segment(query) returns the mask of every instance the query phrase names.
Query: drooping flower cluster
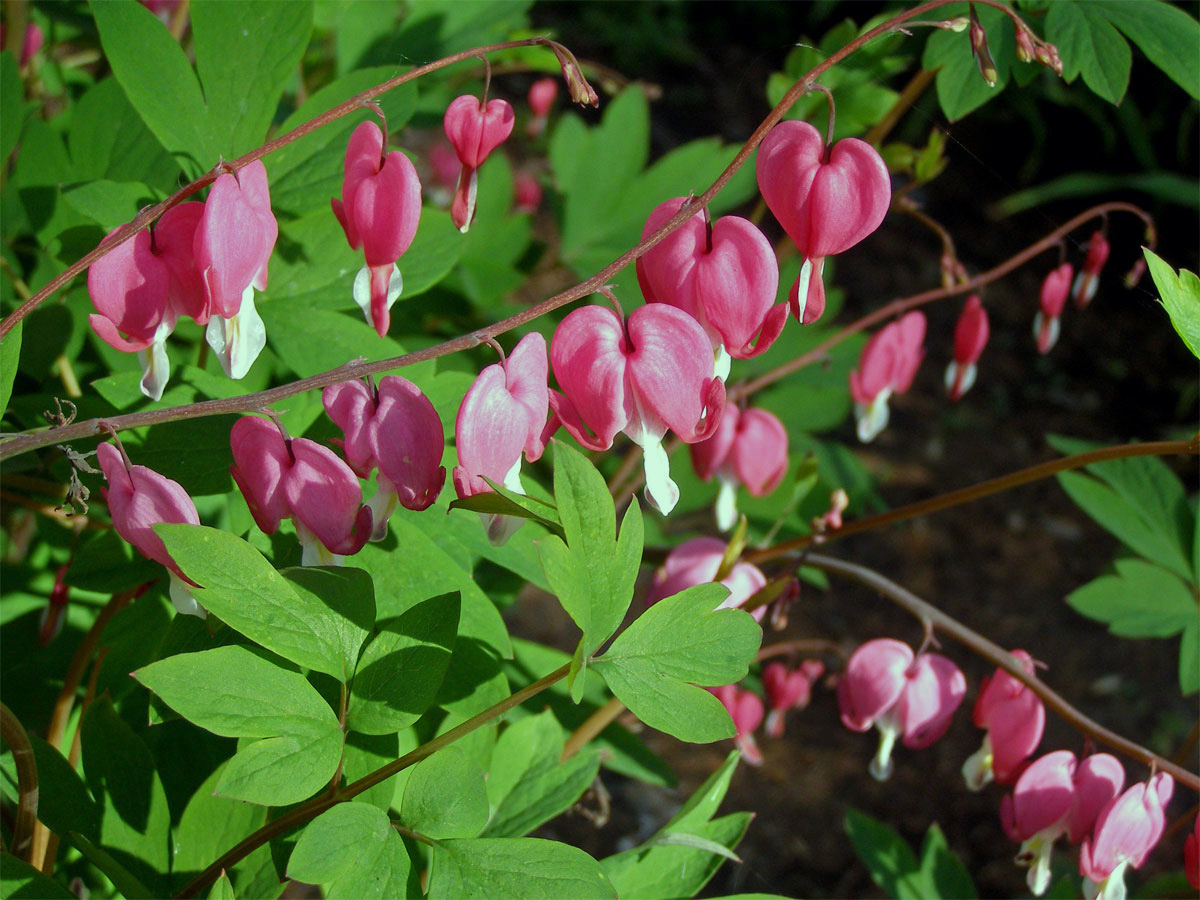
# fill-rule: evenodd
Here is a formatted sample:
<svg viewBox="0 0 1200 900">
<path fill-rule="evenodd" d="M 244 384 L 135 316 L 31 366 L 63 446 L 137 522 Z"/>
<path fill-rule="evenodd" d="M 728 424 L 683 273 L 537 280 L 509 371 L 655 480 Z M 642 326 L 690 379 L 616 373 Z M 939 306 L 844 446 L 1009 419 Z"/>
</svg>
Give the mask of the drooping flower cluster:
<svg viewBox="0 0 1200 900">
<path fill-rule="evenodd" d="M 196 586 L 180 569 L 168 552 L 162 539 L 153 531 L 153 526 L 162 523 L 199 525 L 199 519 L 194 503 L 181 485 L 144 466 L 131 465 L 123 449 L 106 442 L 97 446 L 97 458 L 108 485 L 105 495 L 114 528 L 119 536 L 132 545 L 145 557 L 166 566 L 169 574 L 169 596 L 178 613 L 205 617 L 205 611 L 196 601 L 188 586 Z"/>
<path fill-rule="evenodd" d="M 494 99 L 485 103 L 471 95 L 463 95 L 451 102 L 444 116 L 444 130 L 462 166 L 456 190 L 451 205 L 451 216 L 456 227 L 464 233 L 468 230 L 475 213 L 477 189 L 477 171 L 491 152 L 511 135 L 515 120 L 512 107 L 506 100 Z"/>
<path fill-rule="evenodd" d="M 771 493 L 779 484 L 788 468 L 788 439 L 786 430 L 780 420 L 770 412 L 753 408 L 742 411 L 735 405 L 728 404 L 716 431 L 709 439 L 689 445 L 691 460 L 697 475 L 706 482 L 717 476 L 721 488 L 715 506 L 716 524 L 721 531 L 729 531 L 737 521 L 736 491 L 740 483 L 754 496 L 760 497 Z"/>
<path fill-rule="evenodd" d="M 843 725 L 852 730 L 864 732 L 875 726 L 880 732 L 879 749 L 869 768 L 871 775 L 881 782 L 889 777 L 892 770 L 891 754 L 897 737 L 910 749 L 922 749 L 937 741 L 946 731 L 966 692 L 965 677 L 954 663 L 939 654 L 921 653 L 915 657 L 910 647 L 902 642 L 888 638 L 869 641 L 858 648 L 849 660 L 838 684 L 838 698 Z"/>
<path fill-rule="evenodd" d="M 1063 262 L 1046 275 L 1041 288 L 1039 300 L 1039 309 L 1033 321 L 1033 333 L 1039 353 L 1045 355 L 1051 350 L 1058 340 L 1061 330 L 1061 318 L 1069 298 L 1073 298 L 1075 307 L 1085 309 L 1094 297 L 1099 285 L 1099 278 L 1110 252 L 1110 246 L 1103 232 L 1098 230 L 1091 235 L 1086 246 L 1085 258 L 1077 275 L 1071 262 Z"/>
<path fill-rule="evenodd" d="M 926 327 L 925 315 L 918 311 L 913 311 L 884 327 L 869 340 L 861 354 L 858 368 L 849 374 L 851 396 L 854 401 L 858 438 L 864 442 L 872 441 L 886 426 L 889 419 L 889 400 L 893 395 L 905 393 L 911 386 L 924 355 L 923 344 Z"/>
<path fill-rule="evenodd" d="M 265 168 L 258 159 L 233 173 L 223 173 L 215 179 L 206 202 L 184 202 L 163 214 L 153 231 L 141 231 L 92 264 L 88 277 L 89 294 L 98 313 L 89 317 L 94 331 L 114 349 L 138 353 L 143 369 L 141 392 L 154 400 L 160 399 L 170 371 L 164 342 L 184 315 L 207 327 L 206 338 L 229 378 L 243 378 L 265 345 L 265 328 L 254 304 L 254 291 L 267 288 L 267 266 L 279 231 L 271 208 Z"/>
<path fill-rule="evenodd" d="M 724 380 L 729 370 L 729 358 L 747 359 L 765 352 L 778 337 L 787 319 L 787 306 L 775 303 L 778 285 L 778 267 L 772 246 L 750 221 L 730 215 L 710 223 L 700 211 L 636 261 L 636 273 L 644 298 L 649 302 L 663 302 L 685 311 L 704 327 L 716 354 L 716 374 Z M 643 240 L 659 229 L 687 203 L 687 198 L 674 198 L 659 205 L 650 215 L 643 230 Z"/>
<path fill-rule="evenodd" d="M 817 320 L 825 310 L 825 294 L 822 276 L 824 258 L 849 250 L 879 227 L 891 203 L 889 171 L 876 150 L 864 141 L 848 137 L 827 148 L 818 130 L 807 122 L 784 121 L 772 128 L 758 149 L 756 171 L 759 188 L 768 207 L 800 250 L 804 260 L 800 275 L 790 294 L 791 309 L 798 321 L 807 324 Z"/>
<path fill-rule="evenodd" d="M 661 444 L 668 428 L 689 444 L 706 439 L 715 432 L 725 405 L 725 384 L 714 375 L 713 355 L 707 334 L 694 318 L 668 304 L 656 303 L 638 308 L 625 320 L 611 309 L 593 305 L 574 310 L 558 325 L 550 349 L 551 366 L 562 391 L 550 393 L 550 404 L 561 423 L 579 443 L 591 450 L 609 449 L 617 432 L 623 432 L 643 449 L 648 499 L 666 515 L 679 500 L 679 488 L 670 478 L 668 457 Z"/>
<path fill-rule="evenodd" d="M 353 250 L 363 248 L 366 264 L 354 280 L 353 298 L 381 337 L 387 333 L 390 323 L 390 308 L 403 290 L 403 281 L 397 262 L 411 244 L 418 227 L 421 209 L 421 185 L 412 162 L 400 151 L 385 152 L 385 136 L 374 122 L 363 122 L 353 131 L 346 151 L 342 198 L 331 200 L 332 208 Z"/>
</svg>

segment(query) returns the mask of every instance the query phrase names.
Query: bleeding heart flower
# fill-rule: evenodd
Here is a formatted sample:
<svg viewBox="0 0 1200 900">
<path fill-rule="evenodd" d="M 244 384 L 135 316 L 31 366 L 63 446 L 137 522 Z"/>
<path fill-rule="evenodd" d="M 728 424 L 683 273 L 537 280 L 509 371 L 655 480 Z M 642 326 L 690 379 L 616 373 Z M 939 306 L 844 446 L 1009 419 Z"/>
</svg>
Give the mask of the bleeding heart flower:
<svg viewBox="0 0 1200 900">
<path fill-rule="evenodd" d="M 398 376 L 385 376 L 376 387 L 358 381 L 342 382 L 324 387 L 322 397 L 327 414 L 345 433 L 344 451 L 348 462 L 357 475 L 365 477 L 378 467 L 376 494 L 368 504 L 373 522 L 371 540 L 378 541 L 386 538 L 389 519 L 398 504 L 415 511 L 425 510 L 437 499 L 447 474 L 441 464 L 444 442 L 441 422 L 432 404 L 416 385 Z"/>
<path fill-rule="evenodd" d="M 1086 900 L 1121 900 L 1125 897 L 1124 872 L 1126 868 L 1140 868 L 1161 837 L 1165 828 L 1165 808 L 1173 793 L 1174 781 L 1168 773 L 1157 773 L 1146 782 L 1135 784 L 1108 804 L 1098 817 L 1093 836 L 1084 840 L 1081 846 L 1079 871 L 1084 877 L 1083 893 Z"/>
<path fill-rule="evenodd" d="M 837 142 L 828 152 L 818 130 L 806 122 L 784 121 L 775 126 L 759 146 L 756 168 L 758 185 L 766 203 L 805 257 L 795 294 L 806 301 L 812 296 L 808 286 L 813 278 L 820 280 L 819 260 L 851 248 L 879 227 L 890 205 L 891 193 L 888 171 L 880 155 L 868 143 L 850 137 Z M 797 302 L 792 310 L 800 321 L 812 321 L 806 306 Z"/>
<path fill-rule="evenodd" d="M 843 725 L 855 731 L 867 731 L 873 726 L 880 731 L 880 745 L 868 771 L 880 782 L 889 778 L 892 770 L 891 752 L 898 736 L 907 748 L 920 749 L 931 745 L 945 733 L 966 692 L 965 677 L 954 663 L 938 654 L 924 653 L 914 658 L 910 646 L 892 639 L 876 639 L 860 646 L 851 657 L 838 684 L 838 698 Z"/>
<path fill-rule="evenodd" d="M 199 525 L 199 519 L 194 503 L 180 484 L 144 466 L 131 466 L 123 450 L 106 442 L 97 446 L 97 457 L 108 484 L 105 496 L 116 532 L 144 556 L 165 566 L 170 574 L 169 596 L 178 613 L 204 618 L 206 614 L 196 601 L 188 586 L 196 586 L 180 569 L 168 552 L 162 539 L 153 530 L 154 525 L 162 523 Z"/>
<path fill-rule="evenodd" d="M 850 391 L 856 405 L 857 433 L 860 441 L 869 442 L 883 430 L 889 419 L 888 401 L 893 394 L 904 394 L 910 387 L 924 354 L 922 346 L 927 322 L 922 312 L 914 311 L 884 327 L 869 340 L 861 354 L 858 368 L 849 374 Z"/>
<path fill-rule="evenodd" d="M 1049 885 L 1051 853 L 1054 842 L 1067 831 L 1066 821 L 1075 801 L 1074 779 L 1077 763 L 1075 755 L 1066 749 L 1045 755 L 1029 765 L 1017 781 L 1011 794 L 1002 798 L 1000 813 L 1003 826 L 1010 839 L 1022 843 L 1014 862 L 1028 868 L 1027 883 L 1034 896 L 1041 896 Z"/>
<path fill-rule="evenodd" d="M 685 542 L 672 550 L 656 573 L 646 599 L 648 606 L 693 586 L 713 582 L 718 572 L 726 550 L 726 545 L 716 538 L 700 537 Z M 730 589 L 729 595 L 717 608 L 740 608 L 766 585 L 766 578 L 758 568 L 747 562 L 737 562 L 719 583 Z M 766 611 L 762 606 L 750 612 L 757 621 L 761 621 Z"/>
<path fill-rule="evenodd" d="M 752 734 L 762 722 L 764 714 L 763 704 L 759 697 L 751 691 L 741 689 L 734 685 L 706 688 L 724 705 L 732 720 L 736 730 L 735 743 L 747 764 L 758 766 L 762 764 L 763 758 Z"/>
<path fill-rule="evenodd" d="M 540 207 L 542 200 L 542 189 L 536 177 L 530 172 L 522 171 L 515 174 L 514 182 L 514 209 L 518 212 L 530 213 L 535 212 Z"/>
<path fill-rule="evenodd" d="M 531 85 L 528 95 L 528 102 L 532 115 L 527 127 L 527 135 L 532 139 L 539 136 L 545 127 L 549 113 L 558 94 L 558 83 L 556 79 L 548 77 L 537 80 Z"/>
<path fill-rule="evenodd" d="M 1040 309 L 1033 322 L 1033 331 L 1039 353 L 1045 355 L 1057 342 L 1060 332 L 1060 317 L 1069 295 L 1072 282 L 1073 268 L 1070 263 L 1064 263 L 1046 275 L 1040 291 Z"/>
<path fill-rule="evenodd" d="M 341 200 L 331 199 L 332 208 L 352 248 L 364 250 L 366 265 L 356 277 L 353 288 L 354 299 L 382 338 L 387 332 L 390 322 L 390 309 L 402 291 L 402 278 L 396 262 L 410 246 L 417 230 L 421 211 L 421 185 L 412 162 L 399 150 L 384 154 L 385 138 L 379 127 L 374 122 L 363 122 L 353 131 L 347 148 Z"/>
<path fill-rule="evenodd" d="M 711 223 L 699 212 L 636 260 L 636 273 L 646 301 L 667 303 L 688 313 L 704 327 L 717 354 L 716 374 L 723 379 L 728 375 L 729 357 L 744 359 L 762 354 L 774 343 L 786 322 L 787 306 L 775 303 L 778 286 L 778 267 L 773 249 L 761 232 L 750 221 L 730 215 Z M 643 240 L 655 232 L 689 201 L 681 197 L 663 202 L 651 214 L 642 232 Z"/>
<path fill-rule="evenodd" d="M 265 327 L 254 305 L 254 290 L 266 290 L 268 263 L 278 235 L 278 226 L 271 209 L 266 172 L 261 160 L 255 160 L 233 174 L 221 174 L 214 182 L 195 231 L 194 256 L 205 289 L 209 319 L 205 337 L 230 378 L 241 379 L 266 344 Z"/>
<path fill-rule="evenodd" d="M 462 165 L 457 188 L 451 206 L 452 220 L 462 233 L 466 232 L 475 213 L 477 186 L 477 171 L 490 153 L 510 135 L 515 121 L 513 109 L 507 101 L 498 98 L 484 104 L 472 95 L 462 95 L 451 102 L 444 116 L 444 130 Z"/>
<path fill-rule="evenodd" d="M 792 669 L 780 662 L 769 663 L 762 671 L 762 681 L 770 710 L 767 717 L 766 730 L 769 736 L 778 738 L 784 735 L 784 714 L 789 710 L 806 708 L 810 701 L 812 687 L 825 671 L 824 663 L 816 659 L 807 659 L 798 668 Z"/>
<path fill-rule="evenodd" d="M 726 401 L 724 383 L 714 376 L 712 348 L 702 327 L 688 314 L 667 304 L 653 303 L 636 309 L 625 322 L 611 309 L 593 305 L 574 310 L 557 327 L 551 347 L 551 362 L 562 393 L 551 392 L 550 403 L 558 418 L 576 440 L 591 450 L 609 449 L 616 434 L 622 430 L 643 449 L 648 499 L 665 516 L 678 502 L 679 490 L 669 475 L 669 461 L 661 441 L 669 428 L 688 444 L 703 440 L 714 434 Z"/>
<path fill-rule="evenodd" d="M 466 394 L 456 419 L 455 439 L 459 463 L 451 473 L 457 495 L 464 498 L 491 490 L 485 478 L 524 495 L 520 475 L 522 451 L 531 463 L 541 457 L 548 434 L 544 435 L 549 405 L 547 347 L 543 336 L 535 332 L 525 336 L 508 357 L 482 371 Z M 497 543 L 503 543 L 524 521 L 511 516 L 480 514 L 490 538 Z"/>
<path fill-rule="evenodd" d="M 947 368 L 945 378 L 946 392 L 952 401 L 957 401 L 972 387 L 976 379 L 976 365 L 989 338 L 989 324 L 987 314 L 978 295 L 973 294 L 968 297 L 955 329 L 954 342 L 954 358 Z"/>
<path fill-rule="evenodd" d="M 1187 836 L 1184 847 L 1185 873 L 1189 884 L 1192 888 L 1200 890 L 1200 815 L 1195 821 L 1192 833 Z"/>
<path fill-rule="evenodd" d="M 1088 242 L 1084 264 L 1074 282 L 1071 292 L 1076 306 L 1081 309 L 1086 307 L 1092 300 L 1098 287 L 1099 276 L 1109 256 L 1110 246 L 1102 231 L 1095 231 Z"/>
<path fill-rule="evenodd" d="M 339 457 L 326 447 L 304 438 L 287 439 L 276 426 L 258 417 L 243 417 L 234 424 L 230 438 L 234 462 L 231 473 L 260 529 L 268 535 L 274 534 L 283 518 L 292 518 L 303 550 L 302 565 L 340 565 L 344 557 L 358 552 L 370 536 L 372 529 L 372 513 L 367 507 L 361 507 L 362 493 L 357 476 Z"/>
<path fill-rule="evenodd" d="M 1038 747 L 1044 730 L 1045 713 L 1042 701 L 1020 681 L 1002 669 L 997 669 L 993 676 L 985 678 L 973 712 L 974 725 L 987 731 L 980 749 L 965 762 L 962 771 L 969 790 L 977 791 L 993 779 L 1000 785 L 1013 784 L 1022 772 L 1026 761 Z M 1024 650 L 1013 650 L 1012 655 L 1020 661 L 1024 670 L 1032 676 L 1034 672 L 1033 660 Z"/>
<path fill-rule="evenodd" d="M 20 52 L 19 67 L 23 70 L 42 47 L 44 43 L 44 33 L 40 26 L 33 22 L 27 23 Z M 4 24 L 0 24 L 0 47 L 6 46 L 6 38 L 7 28 Z"/>
<path fill-rule="evenodd" d="M 788 467 L 788 439 L 786 430 L 778 418 L 765 410 L 757 409 L 740 410 L 734 405 L 727 406 L 714 436 L 689 447 L 694 470 L 702 480 L 709 481 L 715 474 L 721 485 L 715 507 L 716 521 L 720 531 L 728 531 L 737 521 L 736 493 L 738 484 L 743 484 L 752 495 L 761 497 L 772 492 L 779 484 Z"/>
</svg>

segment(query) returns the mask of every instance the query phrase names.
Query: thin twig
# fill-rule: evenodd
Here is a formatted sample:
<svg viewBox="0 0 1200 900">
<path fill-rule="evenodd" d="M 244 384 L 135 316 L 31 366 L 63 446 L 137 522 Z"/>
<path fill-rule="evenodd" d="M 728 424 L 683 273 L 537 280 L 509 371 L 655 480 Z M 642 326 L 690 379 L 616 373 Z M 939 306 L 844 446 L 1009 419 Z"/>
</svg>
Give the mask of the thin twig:
<svg viewBox="0 0 1200 900">
<path fill-rule="evenodd" d="M 25 729 L 17 718 L 5 704 L 0 703 L 0 734 L 12 753 L 18 781 L 18 806 L 16 819 L 12 831 L 11 853 L 21 860 L 29 861 L 32 848 L 32 841 L 38 808 L 39 788 L 37 769 L 32 747 Z"/>
<path fill-rule="evenodd" d="M 560 761 L 566 761 L 597 736 L 626 709 L 625 703 L 614 697 L 590 715 L 569 737 L 565 743 Z"/>
<path fill-rule="evenodd" d="M 1026 672 L 1020 661 L 999 646 L 886 577 L 864 566 L 820 554 L 808 554 L 805 564 L 857 582 L 876 591 L 918 619 L 923 624 L 964 645 L 977 655 L 999 667 L 1027 686 L 1052 711 L 1074 728 L 1101 744 L 1169 774 L 1179 783 L 1200 794 L 1200 777 L 1152 751 L 1104 727 L 1079 711 L 1037 677 Z"/>
</svg>

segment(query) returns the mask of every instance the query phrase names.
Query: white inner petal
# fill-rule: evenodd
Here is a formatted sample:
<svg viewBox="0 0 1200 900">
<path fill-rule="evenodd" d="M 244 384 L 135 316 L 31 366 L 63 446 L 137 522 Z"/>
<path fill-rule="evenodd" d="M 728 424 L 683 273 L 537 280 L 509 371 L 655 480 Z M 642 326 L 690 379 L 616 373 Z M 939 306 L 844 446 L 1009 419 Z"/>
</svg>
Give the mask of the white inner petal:
<svg viewBox="0 0 1200 900">
<path fill-rule="evenodd" d="M 370 267 L 365 265 L 356 275 L 352 289 L 353 298 L 362 311 L 368 324 L 374 326 L 371 308 L 371 278 Z M 402 292 L 403 288 L 403 279 L 397 265 L 393 263 L 387 291 L 386 307 L 390 310 Z"/>
<path fill-rule="evenodd" d="M 392 483 L 383 474 L 377 474 L 377 489 L 375 494 L 367 504 L 372 514 L 373 520 L 372 531 L 369 541 L 378 542 L 383 540 L 388 536 L 389 522 L 391 516 L 399 504 L 398 496 Z"/>
<path fill-rule="evenodd" d="M 176 611 L 183 615 L 192 615 L 202 619 L 206 618 L 206 610 L 200 606 L 191 592 L 190 586 L 172 571 L 169 571 L 169 597 Z"/>
<path fill-rule="evenodd" d="M 732 358 L 727 351 L 723 343 L 717 347 L 714 356 L 714 376 L 724 382 L 727 380 L 730 370 Z"/>
<path fill-rule="evenodd" d="M 719 477 L 720 483 L 720 488 L 714 508 L 716 524 L 720 531 L 726 532 L 733 528 L 737 521 L 738 513 L 736 501 L 737 493 L 737 481 Z"/>
<path fill-rule="evenodd" d="M 669 458 L 662 444 L 662 438 L 642 435 L 646 442 L 642 444 L 644 457 L 644 467 L 646 478 L 646 495 L 652 505 L 664 515 L 668 515 L 678 502 L 680 494 L 678 486 L 670 477 L 669 466 Z"/>
<path fill-rule="evenodd" d="M 796 317 L 798 321 L 803 322 L 804 314 L 806 309 L 810 283 L 813 271 L 813 262 L 810 258 L 806 258 L 800 271 L 797 288 L 797 302 Z"/>
<path fill-rule="evenodd" d="M 173 329 L 164 322 L 159 325 L 150 347 L 138 352 L 137 357 L 143 369 L 143 376 L 140 383 L 141 392 L 150 399 L 157 401 L 161 398 L 170 374 L 170 366 L 165 347 L 166 339 Z"/>
<path fill-rule="evenodd" d="M 217 355 L 227 376 L 235 380 L 244 377 L 265 346 L 265 326 L 255 307 L 253 286 L 248 286 L 244 292 L 240 311 L 228 319 L 214 315 L 209 321 L 206 331 L 206 340 Z"/>
<path fill-rule="evenodd" d="M 855 414 L 857 422 L 857 435 L 862 443 L 867 443 L 871 441 L 887 426 L 889 419 L 889 409 L 888 402 L 893 391 L 889 386 L 879 391 L 868 407 L 858 403 L 855 404 Z"/>
</svg>

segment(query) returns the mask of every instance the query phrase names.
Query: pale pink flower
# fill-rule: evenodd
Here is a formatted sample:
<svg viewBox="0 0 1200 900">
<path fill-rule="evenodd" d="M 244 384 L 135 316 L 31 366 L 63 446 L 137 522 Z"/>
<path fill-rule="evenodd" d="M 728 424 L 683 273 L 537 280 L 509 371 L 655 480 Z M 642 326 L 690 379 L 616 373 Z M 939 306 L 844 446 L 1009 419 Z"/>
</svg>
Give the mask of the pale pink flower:
<svg viewBox="0 0 1200 900">
<path fill-rule="evenodd" d="M 769 736 L 777 738 L 784 735 L 784 714 L 793 709 L 805 709 L 810 702 L 812 687 L 825 671 L 824 664 L 815 658 L 803 661 L 798 668 L 791 668 L 780 662 L 772 662 L 763 668 L 762 681 L 770 710 L 767 717 L 766 730 Z"/>
<path fill-rule="evenodd" d="M 788 433 L 778 418 L 765 410 L 753 408 L 742 411 L 735 405 L 727 405 L 716 432 L 707 440 L 691 444 L 689 448 L 694 471 L 703 481 L 710 481 L 715 475 L 721 485 L 715 507 L 716 520 L 719 530 L 728 531 L 737 521 L 736 491 L 739 484 L 744 485 L 753 496 L 765 496 L 776 489 L 788 469 Z"/>
<path fill-rule="evenodd" d="M 1098 817 L 1093 835 L 1082 842 L 1079 871 L 1085 877 L 1083 894 L 1086 900 L 1125 900 L 1124 871 L 1128 868 L 1140 868 L 1161 837 L 1165 828 L 1165 808 L 1173 793 L 1174 781 L 1168 773 L 1158 773 L 1145 782 L 1135 784 L 1108 804 Z"/>
<path fill-rule="evenodd" d="M 1033 321 L 1033 331 L 1039 353 L 1045 355 L 1057 342 L 1060 332 L 1060 317 L 1069 295 L 1072 281 L 1073 268 L 1070 263 L 1064 263 L 1049 273 L 1044 280 L 1040 292 L 1040 308 Z"/>
<path fill-rule="evenodd" d="M 700 537 L 684 542 L 670 552 L 663 564 L 656 572 L 647 596 L 648 605 L 697 585 L 713 582 L 718 573 L 727 546 L 716 538 Z M 730 590 L 729 596 L 716 608 L 740 608 L 767 583 L 765 576 L 757 567 L 745 562 L 737 562 L 719 582 Z M 761 606 L 751 612 L 755 619 L 761 621 L 766 609 Z"/>
<path fill-rule="evenodd" d="M 962 771 L 968 787 L 976 791 L 992 780 L 1002 785 L 1013 784 L 1023 771 L 1024 765 L 1040 743 L 1044 727 L 1045 713 L 1042 701 L 1022 682 L 999 667 L 992 676 L 985 678 L 973 712 L 973 720 L 976 726 L 987 730 L 981 748 L 965 762 Z M 1032 676 L 1034 670 L 1033 660 L 1024 650 L 1013 650 L 1012 655 L 1019 660 L 1027 673 Z"/>
<path fill-rule="evenodd" d="M 894 395 L 906 393 L 911 386 L 924 355 L 923 344 L 926 327 L 925 315 L 919 311 L 912 311 L 896 321 L 890 323 L 872 336 L 861 353 L 858 368 L 849 374 L 850 392 L 855 404 L 858 438 L 864 442 L 872 441 L 886 426 L 889 419 L 889 400 Z"/>
<path fill-rule="evenodd" d="M 495 99 L 485 104 L 472 95 L 462 95 L 451 102 L 444 116 L 444 130 L 462 165 L 457 188 L 451 206 L 452 221 L 461 232 L 466 232 L 475 213 L 477 186 L 477 171 L 489 154 L 510 135 L 514 124 L 514 114 L 511 105 L 505 100 Z"/>
<path fill-rule="evenodd" d="M 719 699 L 730 715 L 736 729 L 735 744 L 748 764 L 758 766 L 762 764 L 763 757 L 752 734 L 763 721 L 764 711 L 761 699 L 751 691 L 741 689 L 734 685 L 726 685 L 719 687 L 710 687 L 706 689 Z"/>
</svg>

